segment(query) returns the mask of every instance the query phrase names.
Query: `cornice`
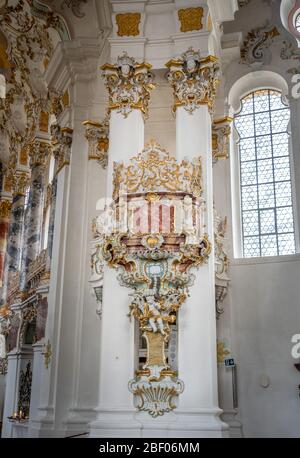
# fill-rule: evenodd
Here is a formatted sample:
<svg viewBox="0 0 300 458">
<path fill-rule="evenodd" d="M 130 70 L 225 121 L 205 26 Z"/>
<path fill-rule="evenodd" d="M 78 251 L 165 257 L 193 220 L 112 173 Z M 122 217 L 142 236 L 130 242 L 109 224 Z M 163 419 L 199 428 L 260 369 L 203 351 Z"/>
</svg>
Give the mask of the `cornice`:
<svg viewBox="0 0 300 458">
<path fill-rule="evenodd" d="M 58 91 L 63 92 L 65 91 L 69 84 L 79 80 L 91 80 L 96 77 L 99 59 L 101 55 L 104 43 L 104 39 L 101 37 L 97 38 L 82 38 L 74 40 L 71 42 L 59 42 L 45 72 L 45 78 L 48 86 Z"/>
</svg>

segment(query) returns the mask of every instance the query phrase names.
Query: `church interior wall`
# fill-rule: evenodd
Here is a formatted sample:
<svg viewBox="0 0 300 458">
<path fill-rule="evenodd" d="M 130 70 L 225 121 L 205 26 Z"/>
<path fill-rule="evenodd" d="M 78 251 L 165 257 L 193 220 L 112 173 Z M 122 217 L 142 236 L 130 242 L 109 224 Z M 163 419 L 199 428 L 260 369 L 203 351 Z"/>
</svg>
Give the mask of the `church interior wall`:
<svg viewBox="0 0 300 458">
<path fill-rule="evenodd" d="M 97 416 L 101 378 L 102 310 L 91 283 L 91 256 L 94 220 L 104 206 L 107 192 L 107 172 L 99 157 L 90 158 L 91 143 L 82 122 L 99 123 L 104 131 L 107 112 L 107 94 L 99 67 L 109 61 L 114 62 L 125 49 L 138 60 L 152 61 L 157 88 L 151 93 L 148 118 L 145 123 L 145 145 L 154 139 L 174 157 L 176 153 L 176 121 L 172 111 L 173 97 L 172 90 L 165 77 L 167 56 L 187 51 L 187 43 L 198 44 L 199 36 L 180 38 L 179 23 L 174 23 L 170 14 L 171 0 L 158 6 L 157 2 L 135 2 L 142 16 L 141 25 L 144 36 L 139 38 L 118 38 L 115 24 L 112 32 L 111 19 L 120 7 L 119 2 L 109 1 L 84 9 L 84 16 L 73 14 L 72 20 L 67 21 L 71 41 L 59 42 L 45 73 L 47 84 L 62 94 L 68 88 L 70 96 L 69 106 L 57 117 L 63 127 L 73 130 L 70 162 L 59 172 L 55 220 L 51 281 L 48 293 L 48 314 L 45 336 L 51 335 L 52 362 L 46 371 L 44 354 L 47 338 L 43 338 L 33 357 L 34 371 L 39 373 L 40 385 L 33 395 L 33 417 L 29 424 L 29 435 L 54 437 L 88 433 L 91 424 Z M 236 101 L 232 103 L 232 89 L 244 77 L 256 80 L 258 89 L 264 81 L 262 71 L 281 76 L 291 110 L 290 135 L 297 254 L 287 256 L 249 259 L 242 258 L 239 205 L 239 185 L 236 169 L 237 135 L 232 122 L 229 158 L 217 160 L 213 167 L 214 195 L 214 209 L 221 218 L 227 218 L 225 244 L 229 260 L 229 276 L 228 291 L 217 320 L 218 384 L 219 404 L 223 412 L 222 420 L 229 425 L 231 437 L 299 437 L 299 376 L 291 352 L 293 335 L 300 333 L 299 285 L 300 269 L 299 241 L 300 213 L 300 98 L 294 98 L 292 76 L 300 72 L 299 55 L 295 40 L 281 23 L 279 0 L 250 0 L 235 13 L 234 20 L 215 21 L 213 35 L 206 47 L 212 49 L 223 63 L 222 80 L 216 103 L 215 119 L 234 115 L 238 111 Z M 12 372 L 0 376 L 0 415 L 11 415 L 9 401 L 14 398 L 6 383 Z M 111 276 L 108 281 L 113 299 L 126 302 L 127 292 L 119 291 L 116 279 Z M 5 429 L 4 437 L 27 435 L 26 429 L 10 425 Z M 229 357 L 235 359 L 236 369 L 225 367 L 224 360 Z M 275 27 L 277 31 L 267 40 L 261 35 Z M 187 1 L 189 7 L 200 5 L 198 0 Z M 176 8 L 182 6 L 186 0 L 175 0 Z M 269 87 L 280 89 L 273 78 Z M 126 13 L 132 6 L 129 1 L 123 8 Z M 210 9 L 218 15 L 212 0 Z M 261 53 L 255 55 L 255 44 Z M 25 370 L 23 359 L 19 368 Z M 246 95 L 241 88 L 240 98 Z"/>
</svg>

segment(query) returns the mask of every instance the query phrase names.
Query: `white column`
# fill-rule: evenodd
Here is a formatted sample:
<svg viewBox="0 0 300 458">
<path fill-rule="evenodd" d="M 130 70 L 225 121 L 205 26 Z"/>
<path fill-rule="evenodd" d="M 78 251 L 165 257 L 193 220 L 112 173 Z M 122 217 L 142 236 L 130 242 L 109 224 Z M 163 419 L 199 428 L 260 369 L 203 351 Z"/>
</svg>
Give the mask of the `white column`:
<svg viewBox="0 0 300 458">
<path fill-rule="evenodd" d="M 135 410 L 133 402 L 133 397 L 128 388 L 128 383 L 134 376 L 135 350 L 134 319 L 129 320 L 128 316 L 130 299 L 128 294 L 131 292 L 125 287 L 121 287 L 117 279 L 117 272 L 106 266 L 104 273 L 104 278 L 100 356 L 100 387 L 98 415 L 97 420 L 91 424 L 90 437 L 136 437 L 141 424 L 134 420 Z M 113 162 L 127 161 L 141 151 L 144 145 L 144 120 L 140 110 L 135 109 L 126 118 L 115 110 L 111 112 L 109 143 L 109 156 L 107 182 L 107 196 L 111 198 L 113 187 Z"/>
<path fill-rule="evenodd" d="M 33 350 L 33 357 L 32 380 L 31 392 L 30 407 L 29 422 L 28 433 L 28 437 L 34 437 L 36 433 L 36 429 L 33 428 L 32 425 L 34 421 L 38 414 L 38 410 L 40 402 L 41 391 L 42 379 L 42 374 L 45 365 L 43 352 L 44 342 L 40 341 L 32 346 Z"/>
<path fill-rule="evenodd" d="M 24 349 L 21 351 L 16 349 L 8 354 L 8 362 L 6 378 L 6 386 L 4 407 L 3 418 L 3 424 L 1 438 L 10 438 L 14 437 L 14 427 L 15 423 L 9 422 L 8 417 L 12 416 L 14 412 L 18 411 L 19 391 L 20 379 L 20 374 L 22 369 L 26 369 L 22 365 L 23 359 L 27 361 L 32 360 L 32 353 L 31 348 L 26 350 Z"/>
<path fill-rule="evenodd" d="M 141 152 L 144 146 L 144 122 L 142 112 L 139 110 L 135 109 L 126 118 L 115 110 L 111 111 L 110 123 L 109 146 L 108 166 L 107 175 L 107 197 L 111 197 L 113 190 L 113 163 L 122 161 L 127 162 L 134 156 Z"/>
<path fill-rule="evenodd" d="M 206 204 L 205 231 L 212 246 L 212 251 L 207 262 L 196 269 L 190 269 L 195 276 L 195 283 L 190 289 L 190 295 L 179 311 L 178 324 L 178 364 L 179 378 L 185 383 L 185 388 L 178 401 L 178 407 L 175 412 L 178 420 L 177 424 L 171 427 L 175 434 L 181 437 L 222 437 L 227 426 L 220 421 L 219 416 L 221 412 L 218 406 L 217 381 L 215 294 L 214 248 L 213 209 L 212 148 L 212 121 L 210 111 L 214 102 L 219 74 L 219 68 L 214 57 L 204 57 L 200 52 L 190 49 L 178 59 L 169 61 L 166 65 L 170 70 L 167 76 L 174 90 L 176 117 L 176 157 L 179 162 L 186 158 L 189 162 L 196 157 L 201 157 L 202 167 L 202 195 Z M 209 74 L 209 78 L 202 78 L 205 73 Z M 177 78 L 180 72 L 182 78 Z"/>
<path fill-rule="evenodd" d="M 184 391 L 179 397 L 179 405 L 176 413 L 185 425 L 185 429 L 190 431 L 190 437 L 205 437 L 222 436 L 222 429 L 226 427 L 217 419 L 222 411 L 218 408 L 217 379 L 216 332 L 214 255 L 212 251 L 207 263 L 192 272 L 196 275 L 195 283 L 190 290 L 190 296 L 182 306 L 179 313 L 178 358 L 179 378 L 184 381 L 185 387 Z M 210 242 L 214 243 L 213 218 L 212 156 L 211 125 L 211 116 L 206 105 L 202 105 L 192 113 L 187 112 L 183 106 L 176 109 L 176 155 L 178 162 L 188 157 L 189 161 L 198 156 L 202 157 L 203 195 L 207 206 L 205 231 L 208 235 Z"/>
<path fill-rule="evenodd" d="M 19 352 L 15 351 L 8 354 L 8 362 L 6 378 L 6 386 L 4 408 L 3 415 L 2 438 L 8 438 L 12 437 L 12 428 L 13 424 L 6 419 L 13 414 L 17 410 L 18 396 L 18 387 L 20 364 L 20 356 Z"/>
</svg>

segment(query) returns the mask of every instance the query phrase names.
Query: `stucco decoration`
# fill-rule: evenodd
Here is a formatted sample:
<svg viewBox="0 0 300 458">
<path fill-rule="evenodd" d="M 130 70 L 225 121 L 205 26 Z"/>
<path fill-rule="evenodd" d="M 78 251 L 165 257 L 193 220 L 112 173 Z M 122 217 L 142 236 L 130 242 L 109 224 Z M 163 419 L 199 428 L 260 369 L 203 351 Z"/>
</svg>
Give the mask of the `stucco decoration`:
<svg viewBox="0 0 300 458">
<path fill-rule="evenodd" d="M 214 211 L 214 227 L 215 249 L 215 280 L 216 302 L 216 315 L 218 320 L 223 313 L 224 313 L 223 302 L 227 295 L 230 281 L 228 274 L 229 266 L 229 259 L 227 251 L 227 245 L 228 243 L 226 239 L 227 223 L 227 217 L 223 218 L 219 216 L 215 209 Z"/>
<path fill-rule="evenodd" d="M 201 158 L 195 158 L 194 162 L 184 161 L 180 165 L 153 140 L 139 156 L 132 158 L 129 164 L 115 164 L 114 187 L 114 202 L 104 218 L 103 214 L 95 223 L 98 235 L 102 233 L 102 239 L 92 257 L 92 271 L 100 282 L 102 273 L 102 261 L 117 270 L 118 279 L 121 286 L 131 289 L 130 296 L 129 315 L 137 320 L 147 345 L 147 360 L 142 370 L 137 372 L 136 377 L 129 382 L 129 388 L 132 393 L 140 398 L 138 409 L 147 412 L 154 417 L 160 416 L 176 407 L 174 400 L 184 389 L 183 383 L 167 363 L 165 353 L 165 345 L 170 339 L 170 324 L 176 322 L 178 311 L 186 300 L 194 280 L 192 269 L 201 266 L 211 254 L 211 245 L 204 231 L 204 218 L 205 204 L 202 197 L 202 179 Z M 113 220 L 107 230 L 109 217 Z M 151 170 L 151 174 L 147 174 L 145 170 Z M 171 179 L 173 188 L 169 189 Z"/>
<path fill-rule="evenodd" d="M 131 113 L 133 109 L 140 109 L 146 118 L 148 114 L 148 105 L 150 97 L 150 93 L 154 88 L 154 74 L 149 70 L 153 67 L 147 62 L 139 63 L 129 56 L 124 52 L 122 56 L 119 56 L 115 65 L 106 64 L 101 67 L 104 80 L 109 93 L 109 111 L 115 109 L 126 118 Z"/>
<path fill-rule="evenodd" d="M 269 48 L 276 38 L 280 36 L 280 32 L 276 26 L 267 23 L 263 25 L 263 26 L 250 31 L 247 35 L 244 41 L 243 46 L 241 50 L 241 63 L 252 65 L 255 63 L 266 64 L 270 63 L 272 55 Z"/>
<path fill-rule="evenodd" d="M 229 158 L 230 152 L 230 144 L 231 126 L 233 119 L 229 117 L 226 117 L 214 120 L 212 127 L 212 147 L 213 161 L 214 165 L 219 159 L 225 159 Z"/>
<path fill-rule="evenodd" d="M 64 0 L 62 3 L 61 8 L 63 11 L 65 7 L 71 9 L 72 13 L 78 18 L 82 18 L 86 15 L 85 14 L 82 10 L 82 6 L 87 3 L 87 0 Z"/>
<path fill-rule="evenodd" d="M 140 13 L 133 12 L 133 13 L 116 14 L 116 21 L 118 28 L 118 33 L 117 31 L 118 36 L 122 37 L 125 36 L 129 37 L 130 36 L 137 36 L 141 33 L 140 32 L 139 28 L 141 20 L 141 15 Z"/>
<path fill-rule="evenodd" d="M 183 53 L 178 59 L 173 59 L 166 63 L 166 67 L 169 69 L 166 76 L 174 92 L 174 101 L 173 112 L 175 113 L 178 107 L 183 106 L 185 110 L 192 114 L 200 105 L 207 104 L 210 110 L 213 111 L 213 107 L 221 76 L 221 71 L 216 57 L 210 56 L 202 58 L 199 52 L 194 50 L 193 48 L 189 48 L 187 52 Z"/>
<path fill-rule="evenodd" d="M 184 33 L 194 31 L 201 30 L 203 27 L 202 21 L 204 14 L 204 10 L 202 7 L 198 7 L 194 8 L 190 8 L 182 9 L 178 10 L 178 18 L 181 24 L 180 31 Z"/>
<path fill-rule="evenodd" d="M 85 135 L 88 142 L 89 147 L 88 152 L 88 160 L 95 160 L 103 169 L 107 169 L 108 159 L 109 137 L 109 122 L 107 117 L 102 123 L 99 123 L 88 120 L 83 123 L 86 127 L 86 131 Z"/>
</svg>

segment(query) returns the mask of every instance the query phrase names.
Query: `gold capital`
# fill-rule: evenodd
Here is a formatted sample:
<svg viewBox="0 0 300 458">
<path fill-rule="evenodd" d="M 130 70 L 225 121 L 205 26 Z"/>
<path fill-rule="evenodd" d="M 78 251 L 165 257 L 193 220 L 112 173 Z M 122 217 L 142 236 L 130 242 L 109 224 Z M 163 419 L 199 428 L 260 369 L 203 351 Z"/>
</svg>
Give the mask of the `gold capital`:
<svg viewBox="0 0 300 458">
<path fill-rule="evenodd" d="M 109 111 L 115 109 L 126 118 L 131 113 L 133 109 L 140 109 L 146 118 L 148 114 L 148 105 L 150 97 L 150 92 L 155 86 L 153 82 L 154 76 L 150 70 L 152 67 L 148 62 L 138 63 L 124 52 L 122 56 L 118 57 L 117 61 L 115 65 L 107 64 L 101 67 L 102 71 L 102 77 L 104 78 L 106 87 L 109 93 Z"/>
<path fill-rule="evenodd" d="M 173 59 L 166 64 L 168 69 L 167 78 L 173 89 L 174 93 L 174 102 L 173 111 L 175 112 L 178 107 L 183 106 L 188 112 L 192 113 L 201 105 L 207 104 L 212 112 L 217 90 L 220 80 L 220 68 L 217 62 L 217 58 L 213 56 L 208 56 L 201 59 L 200 52 L 196 52 L 190 47 L 187 52 L 183 53 L 179 59 Z"/>
</svg>

